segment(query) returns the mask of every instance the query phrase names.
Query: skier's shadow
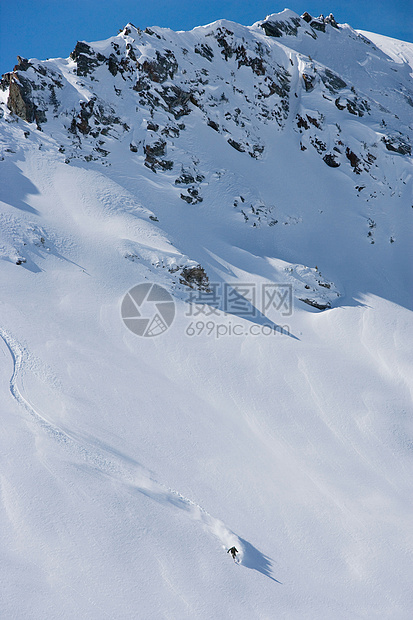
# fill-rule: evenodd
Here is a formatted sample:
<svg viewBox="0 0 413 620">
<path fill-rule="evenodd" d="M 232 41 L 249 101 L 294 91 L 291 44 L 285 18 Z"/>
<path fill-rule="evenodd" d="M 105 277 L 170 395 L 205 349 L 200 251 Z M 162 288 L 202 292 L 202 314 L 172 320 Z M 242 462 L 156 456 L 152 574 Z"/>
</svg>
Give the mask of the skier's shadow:
<svg viewBox="0 0 413 620">
<path fill-rule="evenodd" d="M 239 537 L 239 539 L 243 547 L 243 555 L 241 565 L 259 572 L 277 583 L 282 584 L 282 583 L 274 578 L 271 573 L 272 563 L 270 558 L 262 553 L 246 540 Z"/>
</svg>

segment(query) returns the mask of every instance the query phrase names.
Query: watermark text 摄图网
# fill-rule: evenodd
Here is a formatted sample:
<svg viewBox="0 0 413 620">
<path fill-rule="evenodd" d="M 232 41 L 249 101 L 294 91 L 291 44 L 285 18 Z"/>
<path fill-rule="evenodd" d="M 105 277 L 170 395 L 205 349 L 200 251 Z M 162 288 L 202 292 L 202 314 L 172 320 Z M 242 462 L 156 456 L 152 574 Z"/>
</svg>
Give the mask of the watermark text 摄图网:
<svg viewBox="0 0 413 620">
<path fill-rule="evenodd" d="M 293 312 L 293 292 L 291 283 L 238 283 L 210 283 L 207 290 L 191 290 L 185 300 L 190 304 L 186 316 L 195 316 L 203 314 L 205 316 L 219 315 L 221 312 L 245 318 L 255 318 L 261 315 L 266 316 L 268 312 L 275 311 L 283 317 L 291 316 Z"/>
</svg>

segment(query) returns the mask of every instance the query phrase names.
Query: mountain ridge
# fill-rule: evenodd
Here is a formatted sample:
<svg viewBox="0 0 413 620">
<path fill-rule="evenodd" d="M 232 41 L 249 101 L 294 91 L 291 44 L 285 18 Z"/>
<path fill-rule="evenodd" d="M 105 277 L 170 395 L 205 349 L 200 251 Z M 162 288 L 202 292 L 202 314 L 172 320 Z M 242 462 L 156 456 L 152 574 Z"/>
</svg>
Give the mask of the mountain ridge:
<svg viewBox="0 0 413 620">
<path fill-rule="evenodd" d="M 373 44 L 347 26 L 338 26 L 333 17 L 312 19 L 308 14 L 302 18 L 290 11 L 285 10 L 249 27 L 236 26 L 225 20 L 185 33 L 176 34 L 163 28 L 140 31 L 129 25 L 116 37 L 92 44 L 79 43 L 67 61 L 46 61 L 39 64 L 20 59 L 13 73 L 4 75 L 2 83 L 8 108 L 25 121 L 35 121 L 38 128 L 50 134 L 61 155 L 55 154 L 67 164 L 79 158 L 87 162 L 99 161 L 107 166 L 115 139 L 129 148 L 131 154 L 153 172 L 169 177 L 172 191 L 191 206 L 203 202 L 202 187 L 211 184 L 197 162 L 197 144 L 187 145 L 179 152 L 186 121 L 194 117 L 209 130 L 208 140 L 220 148 L 224 140 L 233 149 L 258 161 L 267 157 L 266 148 L 280 156 L 274 145 L 283 130 L 295 132 L 292 138 L 301 151 L 314 150 L 329 168 L 344 171 L 354 184 L 354 194 L 365 203 L 377 199 L 378 189 L 369 190 L 362 178 L 369 174 L 369 185 L 380 184 L 383 198 L 395 191 L 398 180 L 409 174 L 399 169 L 391 182 L 382 172 L 396 155 L 411 156 L 411 129 L 408 123 L 409 100 L 405 66 L 397 62 L 391 67 L 388 88 L 381 99 L 392 97 L 392 114 L 378 101 L 375 89 L 360 93 L 346 81 L 352 74 L 352 63 L 362 68 L 366 87 L 366 64 L 374 67 L 368 71 L 371 87 L 379 66 L 391 61 Z M 232 205 L 249 226 L 288 224 L 302 221 L 302 214 L 290 214 L 281 206 L 281 219 L 257 192 L 245 197 L 246 190 L 233 193 Z M 320 46 L 321 57 L 326 55 L 323 37 L 328 37 L 327 50 L 340 41 L 339 52 L 329 53 L 329 67 L 294 48 Z M 345 49 L 352 45 L 356 47 L 355 59 L 349 55 L 349 68 L 344 64 L 341 78 L 335 71 Z M 365 217 L 367 235 L 373 244 L 376 223 L 373 217 Z M 351 123 L 354 116 L 353 125 L 344 140 L 340 122 Z M 388 241 L 394 243 L 396 233 L 388 227 Z M 267 147 L 263 138 L 269 131 L 272 144 Z M 183 45 L 186 40 L 195 51 L 191 55 Z M 135 106 L 141 120 L 133 119 Z M 182 267 L 195 264 L 182 259 Z M 401 102 L 405 120 L 399 118 Z M 306 168 L 305 158 L 301 158 L 300 167 Z M 272 35 L 265 34 L 270 23 Z"/>
</svg>

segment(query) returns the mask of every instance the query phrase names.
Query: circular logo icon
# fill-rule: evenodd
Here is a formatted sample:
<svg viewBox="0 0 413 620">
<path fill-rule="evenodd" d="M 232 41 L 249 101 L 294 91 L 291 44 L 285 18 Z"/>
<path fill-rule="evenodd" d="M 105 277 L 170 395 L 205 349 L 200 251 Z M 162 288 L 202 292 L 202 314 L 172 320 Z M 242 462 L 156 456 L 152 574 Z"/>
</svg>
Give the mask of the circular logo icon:
<svg viewBox="0 0 413 620">
<path fill-rule="evenodd" d="M 121 307 L 121 315 L 126 327 L 136 335 L 144 337 L 153 337 L 162 334 L 169 328 L 173 321 L 175 314 L 175 304 L 172 297 L 168 291 L 159 285 L 152 283 L 142 283 L 134 287 L 124 296 Z"/>
</svg>

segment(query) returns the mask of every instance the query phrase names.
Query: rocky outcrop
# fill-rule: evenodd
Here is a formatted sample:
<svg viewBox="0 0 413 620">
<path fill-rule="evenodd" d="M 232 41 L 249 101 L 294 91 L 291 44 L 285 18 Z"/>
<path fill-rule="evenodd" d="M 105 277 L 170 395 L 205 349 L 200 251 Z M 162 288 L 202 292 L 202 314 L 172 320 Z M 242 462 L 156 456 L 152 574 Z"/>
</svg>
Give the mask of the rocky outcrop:
<svg viewBox="0 0 413 620">
<path fill-rule="evenodd" d="M 29 60 L 18 55 L 17 57 L 18 63 L 14 66 L 13 71 L 27 71 L 28 68 L 34 66 L 28 61 Z"/>
<path fill-rule="evenodd" d="M 307 304 L 320 310 L 325 310 L 331 308 L 331 306 L 330 302 L 323 303 L 313 299 L 307 298 L 300 298 L 300 302 L 301 301 Z"/>
<path fill-rule="evenodd" d="M 310 92 L 314 89 L 315 83 L 315 76 L 310 75 L 303 72 L 302 76 L 306 92 Z"/>
<path fill-rule="evenodd" d="M 203 291 L 208 293 L 212 291 L 211 290 L 209 284 L 209 279 L 204 269 L 200 264 L 195 267 L 184 267 L 181 272 L 180 277 L 180 283 L 187 286 L 192 289 Z"/>
<path fill-rule="evenodd" d="M 323 158 L 324 162 L 330 167 L 335 168 L 340 166 L 340 163 L 336 161 L 336 156 L 333 154 L 325 154 Z"/>
<path fill-rule="evenodd" d="M 39 125 L 47 120 L 45 112 L 37 107 L 33 101 L 32 92 L 32 85 L 29 79 L 23 77 L 14 72 L 10 77 L 9 86 L 9 94 L 7 104 L 10 111 L 25 121 L 30 123 L 34 121 Z"/>
<path fill-rule="evenodd" d="M 325 18 L 322 14 L 317 18 L 312 17 L 307 11 L 302 15 L 302 19 L 310 25 L 310 27 L 321 32 L 325 32 L 326 28 L 326 23 L 337 29 L 339 28 L 337 23 L 332 13 L 330 13 L 328 17 Z"/>
<path fill-rule="evenodd" d="M 287 20 L 280 21 L 276 20 L 268 20 L 262 23 L 261 26 L 267 36 L 276 37 L 281 37 L 284 35 L 297 36 L 297 32 L 301 25 L 301 21 L 299 17 L 292 17 L 291 19 Z"/>
<path fill-rule="evenodd" d="M 16 76 L 12 76 L 9 86 L 8 106 L 11 111 L 18 116 L 29 123 L 35 121 L 35 107 L 30 98 L 31 90 L 29 83 L 25 81 L 20 82 Z"/>
<path fill-rule="evenodd" d="M 320 72 L 320 76 L 322 81 L 329 91 L 336 94 L 339 90 L 345 89 L 347 85 L 341 78 L 330 70 L 326 68 L 324 71 Z"/>
<path fill-rule="evenodd" d="M 396 153 L 403 155 L 411 155 L 411 146 L 407 140 L 407 139 L 401 136 L 386 136 L 382 138 L 387 150 Z"/>
<path fill-rule="evenodd" d="M 92 72 L 95 68 L 106 61 L 106 57 L 99 53 L 97 53 L 85 42 L 78 41 L 73 51 L 69 57 L 77 63 L 76 75 L 81 76 L 85 76 Z"/>
<path fill-rule="evenodd" d="M 178 63 L 172 51 L 166 50 L 164 56 L 158 51 L 156 51 L 156 58 L 152 60 L 146 60 L 142 63 L 137 63 L 138 70 L 148 77 L 151 82 L 162 83 L 169 79 L 172 81 L 178 69 Z"/>
<path fill-rule="evenodd" d="M 353 170 L 356 174 L 360 174 L 361 170 L 359 166 L 360 160 L 360 159 L 348 146 L 346 149 L 346 156 L 349 161 L 351 166 L 352 166 Z"/>
</svg>

